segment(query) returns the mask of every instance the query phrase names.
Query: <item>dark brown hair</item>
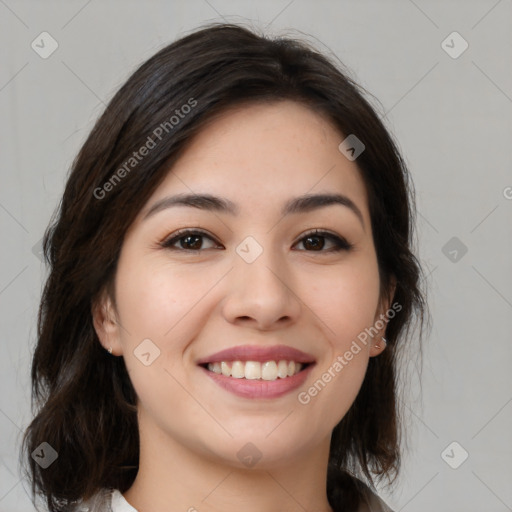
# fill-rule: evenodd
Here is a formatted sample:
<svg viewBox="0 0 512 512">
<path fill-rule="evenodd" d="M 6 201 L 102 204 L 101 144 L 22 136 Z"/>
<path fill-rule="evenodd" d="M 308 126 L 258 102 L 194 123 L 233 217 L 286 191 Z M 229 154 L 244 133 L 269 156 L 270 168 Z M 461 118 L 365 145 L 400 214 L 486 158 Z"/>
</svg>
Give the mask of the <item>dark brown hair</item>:
<svg viewBox="0 0 512 512">
<path fill-rule="evenodd" d="M 117 92 L 98 121 L 74 161 L 59 208 L 46 231 L 43 242 L 44 254 L 50 269 L 41 300 L 31 376 L 35 417 L 25 432 L 22 455 L 28 463 L 33 495 L 43 497 L 50 511 L 63 511 L 75 500 L 89 497 L 101 488 L 116 488 L 123 492 L 131 486 L 138 469 L 139 441 L 134 391 L 122 357 L 112 357 L 102 348 L 92 323 L 91 306 L 103 290 L 111 293 L 119 254 L 128 227 L 192 139 L 210 121 L 230 107 L 256 102 L 298 101 L 331 121 L 343 135 L 355 134 L 366 146 L 356 162 L 367 188 L 374 241 L 379 267 L 382 294 L 388 293 L 393 278 L 397 279 L 394 299 L 402 308 L 386 326 L 387 350 L 370 360 L 362 387 L 350 410 L 333 431 L 327 488 L 330 502 L 341 500 L 356 507 L 360 497 L 354 476 L 365 477 L 372 487 L 375 476 L 393 481 L 400 467 L 400 416 L 397 373 L 400 350 L 415 317 L 423 322 L 426 311 L 425 295 L 420 289 L 421 268 L 413 253 L 414 197 L 406 166 L 390 135 L 359 87 L 340 66 L 305 42 L 287 38 L 271 38 L 234 24 L 209 24 L 167 46 L 141 65 Z M 56 462 L 43 470 L 30 455 L 43 441 L 49 443 L 59 454 Z M 143 159 L 127 166 L 133 153 L 151 140 L 156 143 Z M 165 126 L 165 134 L 157 141 L 155 129 Z"/>
</svg>

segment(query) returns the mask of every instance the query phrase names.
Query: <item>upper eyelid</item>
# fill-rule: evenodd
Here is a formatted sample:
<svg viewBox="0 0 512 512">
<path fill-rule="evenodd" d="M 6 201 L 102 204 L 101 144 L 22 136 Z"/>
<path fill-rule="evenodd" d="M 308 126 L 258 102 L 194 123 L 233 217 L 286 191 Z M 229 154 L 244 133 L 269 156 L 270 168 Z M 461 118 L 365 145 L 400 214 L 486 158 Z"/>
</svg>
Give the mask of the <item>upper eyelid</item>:
<svg viewBox="0 0 512 512">
<path fill-rule="evenodd" d="M 178 240 L 183 237 L 187 235 L 196 234 L 212 239 L 213 241 L 217 241 L 215 237 L 206 231 L 204 231 L 200 228 L 183 228 L 165 237 L 162 243 L 165 243 L 174 240 Z"/>
<path fill-rule="evenodd" d="M 165 246 L 173 242 L 173 245 L 182 238 L 188 235 L 192 235 L 196 234 L 208 238 L 214 242 L 220 244 L 214 236 L 201 228 L 185 228 L 178 230 L 164 239 L 159 245 Z M 344 237 L 324 228 L 310 228 L 297 239 L 294 244 L 301 242 L 305 237 L 314 235 L 322 237 L 338 239 L 351 247 L 354 246 Z M 186 251 L 186 249 L 182 249 L 180 250 Z M 193 252 L 199 252 L 198 250 Z"/>
</svg>

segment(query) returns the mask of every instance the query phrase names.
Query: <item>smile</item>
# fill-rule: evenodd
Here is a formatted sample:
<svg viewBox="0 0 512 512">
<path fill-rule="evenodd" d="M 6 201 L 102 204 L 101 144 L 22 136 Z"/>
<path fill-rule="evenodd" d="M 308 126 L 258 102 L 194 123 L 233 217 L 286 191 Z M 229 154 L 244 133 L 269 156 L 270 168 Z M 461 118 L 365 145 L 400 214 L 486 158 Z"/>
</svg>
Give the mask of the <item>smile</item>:
<svg viewBox="0 0 512 512">
<path fill-rule="evenodd" d="M 228 348 L 201 358 L 195 362 L 206 376 L 223 389 L 240 397 L 252 399 L 273 399 L 290 393 L 304 384 L 316 362 L 314 356 L 291 346 L 282 344 L 270 345 L 254 344 L 252 345 L 241 345 Z"/>
<path fill-rule="evenodd" d="M 283 379 L 294 376 L 300 372 L 305 365 L 299 362 L 282 360 L 276 361 L 272 360 L 263 362 L 255 361 L 241 361 L 225 361 L 210 363 L 207 364 L 207 369 L 212 372 L 237 379 L 257 380 L 274 381 L 278 379 Z"/>
</svg>

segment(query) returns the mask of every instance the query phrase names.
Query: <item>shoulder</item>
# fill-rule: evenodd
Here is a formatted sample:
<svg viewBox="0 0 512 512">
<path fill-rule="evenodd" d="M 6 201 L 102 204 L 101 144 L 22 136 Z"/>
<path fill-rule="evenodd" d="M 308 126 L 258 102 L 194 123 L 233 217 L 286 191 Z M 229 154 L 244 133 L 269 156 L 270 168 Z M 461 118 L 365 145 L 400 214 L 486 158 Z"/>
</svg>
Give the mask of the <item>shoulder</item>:
<svg viewBox="0 0 512 512">
<path fill-rule="evenodd" d="M 394 512 L 370 487 L 363 482 L 359 480 L 359 487 L 361 490 L 362 496 L 364 501 L 359 506 L 358 512 Z"/>
<path fill-rule="evenodd" d="M 88 499 L 81 501 L 69 507 L 68 512 L 112 512 L 113 508 L 115 510 L 131 512 L 135 509 L 126 503 L 118 491 L 111 489 L 102 489 Z M 394 512 L 369 486 L 362 481 L 354 477 L 351 477 L 352 482 L 358 490 L 361 497 L 360 503 L 356 512 Z M 115 503 L 115 507 L 111 506 Z"/>
<path fill-rule="evenodd" d="M 359 508 L 358 512 L 395 512 L 377 495 L 373 491 L 369 490 L 364 499 L 365 499 L 366 503 L 362 503 Z"/>
<path fill-rule="evenodd" d="M 67 512 L 136 512 L 138 511 L 129 504 L 119 490 L 115 489 L 101 489 L 90 498 L 86 500 L 83 500 L 69 508 Z"/>
</svg>

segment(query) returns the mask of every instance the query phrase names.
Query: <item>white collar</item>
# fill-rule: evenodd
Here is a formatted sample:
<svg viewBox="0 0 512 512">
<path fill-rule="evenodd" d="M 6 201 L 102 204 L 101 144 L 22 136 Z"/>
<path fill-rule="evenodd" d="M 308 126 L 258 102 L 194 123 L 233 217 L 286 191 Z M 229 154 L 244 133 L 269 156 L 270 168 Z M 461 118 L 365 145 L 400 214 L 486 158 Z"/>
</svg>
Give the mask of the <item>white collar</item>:
<svg viewBox="0 0 512 512">
<path fill-rule="evenodd" d="M 111 512 L 138 512 L 135 508 L 129 504 L 119 490 L 115 489 L 112 493 L 111 502 Z"/>
</svg>

